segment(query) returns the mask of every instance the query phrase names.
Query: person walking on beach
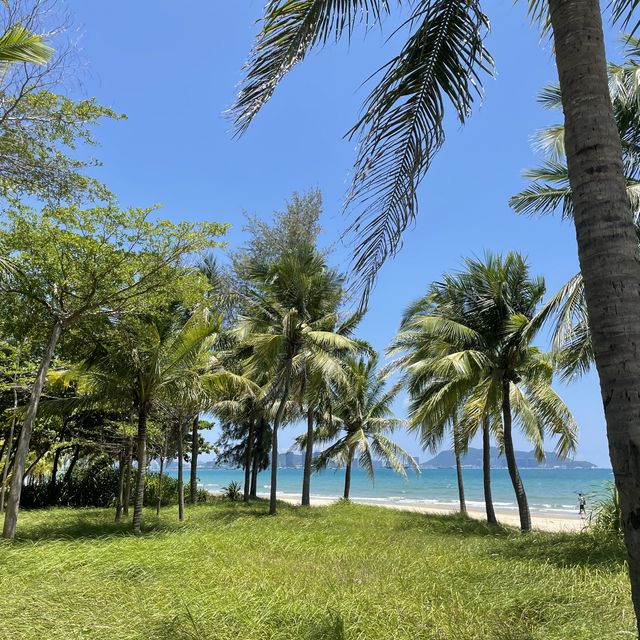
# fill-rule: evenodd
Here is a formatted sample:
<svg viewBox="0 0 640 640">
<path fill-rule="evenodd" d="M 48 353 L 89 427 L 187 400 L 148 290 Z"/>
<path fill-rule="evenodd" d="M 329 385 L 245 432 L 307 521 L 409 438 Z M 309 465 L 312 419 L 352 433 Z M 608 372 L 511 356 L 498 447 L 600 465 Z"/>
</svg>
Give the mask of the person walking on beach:
<svg viewBox="0 0 640 640">
<path fill-rule="evenodd" d="M 578 493 L 579 507 L 579 515 L 582 517 L 586 517 L 586 499 L 583 493 Z"/>
</svg>

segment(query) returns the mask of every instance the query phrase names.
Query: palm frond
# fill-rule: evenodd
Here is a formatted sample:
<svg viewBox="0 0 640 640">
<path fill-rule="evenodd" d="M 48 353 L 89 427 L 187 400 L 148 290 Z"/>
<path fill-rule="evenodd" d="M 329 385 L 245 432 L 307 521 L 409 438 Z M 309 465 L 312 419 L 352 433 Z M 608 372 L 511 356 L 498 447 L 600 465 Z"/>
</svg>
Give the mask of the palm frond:
<svg viewBox="0 0 640 640">
<path fill-rule="evenodd" d="M 354 266 L 364 293 L 363 306 L 379 269 L 387 257 L 395 255 L 400 245 L 403 232 L 415 217 L 417 209 L 417 188 L 444 139 L 443 121 L 446 101 L 450 103 L 460 122 L 465 122 L 481 84 L 481 73 L 492 74 L 492 60 L 483 43 L 489 22 L 476 0 L 428 0 L 418 4 L 408 23 L 417 27 L 399 54 L 378 71 L 382 77 L 367 99 L 362 117 L 348 134 L 359 138 L 359 149 L 355 165 L 353 183 L 347 206 L 356 215 L 349 228 L 357 243 L 354 256 Z"/>
<path fill-rule="evenodd" d="M 302 61 L 313 47 L 324 44 L 331 39 L 337 40 L 346 32 L 349 36 L 357 24 L 363 20 L 368 24 L 379 21 L 388 10 L 387 0 L 269 0 L 262 21 L 262 27 L 245 68 L 246 74 L 231 111 L 237 134 L 243 134 L 257 113 L 271 97 L 281 79 L 297 64 Z"/>
</svg>

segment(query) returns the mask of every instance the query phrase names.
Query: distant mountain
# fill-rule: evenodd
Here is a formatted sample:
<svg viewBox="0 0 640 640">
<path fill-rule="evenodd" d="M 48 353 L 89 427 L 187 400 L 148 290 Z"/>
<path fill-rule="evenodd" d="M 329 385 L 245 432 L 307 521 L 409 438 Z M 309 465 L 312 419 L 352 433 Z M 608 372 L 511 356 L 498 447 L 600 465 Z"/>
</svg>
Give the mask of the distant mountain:
<svg viewBox="0 0 640 640">
<path fill-rule="evenodd" d="M 522 468 L 555 468 L 582 469 L 597 468 L 597 465 L 587 461 L 564 459 L 559 458 L 554 452 L 545 452 L 545 459 L 540 464 L 536 459 L 533 452 L 515 451 L 517 465 Z M 455 468 L 455 457 L 453 451 L 447 449 L 419 466 L 423 468 Z M 462 465 L 467 468 L 482 468 L 482 449 L 469 448 L 467 454 L 462 457 Z M 491 447 L 491 468 L 507 468 L 505 456 L 500 456 L 497 448 Z"/>
</svg>

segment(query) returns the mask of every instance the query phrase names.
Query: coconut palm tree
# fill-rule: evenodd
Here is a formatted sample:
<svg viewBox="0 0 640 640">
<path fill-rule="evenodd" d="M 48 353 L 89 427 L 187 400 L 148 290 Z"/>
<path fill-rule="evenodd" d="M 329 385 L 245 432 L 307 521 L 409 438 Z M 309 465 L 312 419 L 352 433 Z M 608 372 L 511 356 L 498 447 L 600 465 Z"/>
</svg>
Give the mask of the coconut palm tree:
<svg viewBox="0 0 640 640">
<path fill-rule="evenodd" d="M 154 407 L 168 396 L 185 393 L 185 388 L 190 386 L 199 389 L 202 345 L 213 337 L 219 329 L 219 319 L 213 316 L 206 310 L 199 310 L 180 326 L 176 326 L 175 317 L 151 317 L 131 320 L 121 325 L 110 339 L 101 344 L 90 357 L 68 376 L 77 379 L 81 395 L 80 402 L 85 405 L 98 404 L 102 406 L 109 404 L 128 410 L 132 408 L 137 416 L 137 448 L 138 470 L 134 501 L 133 528 L 135 532 L 140 533 L 144 491 L 144 484 L 147 462 L 147 423 Z"/>
<path fill-rule="evenodd" d="M 621 144 L 610 103 L 601 9 L 599 0 L 529 0 L 529 13 L 551 32 L 565 119 L 565 145 L 579 255 L 594 342 L 594 351 L 605 407 L 612 464 L 620 492 L 635 609 L 640 621 L 640 526 L 635 525 L 640 507 L 640 470 L 632 458 L 640 433 L 637 417 L 640 412 L 640 362 L 636 356 L 640 338 L 640 299 L 636 293 L 640 276 L 636 232 L 627 195 Z M 404 24 L 407 40 L 400 52 L 378 71 L 377 82 L 363 107 L 362 116 L 350 132 L 359 142 L 349 203 L 355 216 L 351 226 L 358 239 L 354 262 L 366 295 L 384 261 L 398 250 L 403 233 L 417 213 L 417 188 L 444 140 L 445 106 L 462 122 L 466 121 L 486 75 L 491 74 L 492 62 L 484 43 L 489 21 L 479 0 L 417 0 L 409 4 L 409 17 Z M 270 0 L 266 5 L 260 31 L 246 67 L 245 76 L 232 111 L 238 133 L 242 133 L 273 94 L 280 80 L 313 49 L 352 34 L 358 25 L 380 24 L 400 3 L 381 0 Z M 607 4 L 614 23 L 636 26 L 639 0 L 613 0 Z"/>
<path fill-rule="evenodd" d="M 345 359 L 346 379 L 334 386 L 335 399 L 331 406 L 331 411 L 325 414 L 315 433 L 316 442 L 333 443 L 320 453 L 315 462 L 316 469 L 323 469 L 331 462 L 337 462 L 345 466 L 344 500 L 349 500 L 350 493 L 352 465 L 356 455 L 360 467 L 366 470 L 370 477 L 374 478 L 374 459 L 382 460 L 395 471 L 406 477 L 406 466 L 410 466 L 419 472 L 419 467 L 411 455 L 386 436 L 405 423 L 393 416 L 391 404 L 396 394 L 396 389 L 386 389 L 384 379 L 377 371 L 377 357 L 359 358 L 351 356 Z M 299 443 L 308 449 L 306 435 L 298 439 Z"/>
<path fill-rule="evenodd" d="M 423 443 L 433 448 L 439 445 L 448 426 L 459 422 L 461 431 L 457 434 L 464 444 L 483 426 L 491 423 L 504 452 L 519 508 L 521 529 L 526 532 L 531 526 L 527 497 L 516 462 L 513 441 L 514 421 L 533 445 L 536 457 L 544 458 L 544 436 L 552 433 L 557 439 L 556 451 L 564 457 L 574 450 L 577 426 L 569 410 L 552 388 L 553 358 L 531 345 L 539 327 L 537 311 L 545 291 L 543 279 L 530 277 L 526 263 L 518 254 L 511 253 L 504 257 L 487 256 L 484 261 L 467 259 L 465 272 L 453 275 L 445 275 L 442 282 L 433 284 L 428 295 L 413 305 L 406 314 L 400 331 L 391 348 L 391 352 L 402 354 L 393 366 L 401 371 L 410 396 L 410 426 L 421 431 Z"/>
<path fill-rule="evenodd" d="M 237 327 L 236 334 L 244 351 L 244 374 L 253 379 L 267 371 L 268 381 L 262 390 L 265 400 L 276 405 L 273 421 L 271 466 L 270 514 L 276 514 L 277 461 L 278 451 L 277 435 L 288 403 L 305 378 L 319 375 L 331 380 L 339 380 L 344 374 L 337 353 L 355 351 L 358 346 L 353 340 L 334 331 L 337 318 L 335 298 L 327 295 L 327 280 L 335 278 L 327 268 L 324 258 L 311 247 L 301 247 L 268 265 L 257 265 L 252 268 L 251 279 L 255 287 L 248 295 L 249 304 Z"/>
<path fill-rule="evenodd" d="M 624 38 L 629 58 L 621 65 L 609 63 L 609 82 L 613 111 L 621 140 L 628 196 L 636 223 L 640 214 L 640 97 L 640 86 L 637 80 L 640 70 L 640 40 L 628 36 Z M 564 144 L 564 125 L 556 124 L 541 130 L 535 136 L 535 146 L 548 157 L 542 165 L 525 171 L 524 175 L 531 180 L 531 184 L 510 199 L 510 206 L 519 213 L 543 215 L 559 211 L 564 218 L 572 218 L 573 208 Z M 585 373 L 594 363 L 593 347 L 589 328 L 586 302 L 582 275 L 578 272 L 547 303 L 556 318 L 553 334 L 553 347 L 565 377 L 570 378 Z M 540 96 L 540 102 L 549 109 L 561 109 L 561 97 L 558 85 L 551 85 L 543 90 Z"/>
</svg>

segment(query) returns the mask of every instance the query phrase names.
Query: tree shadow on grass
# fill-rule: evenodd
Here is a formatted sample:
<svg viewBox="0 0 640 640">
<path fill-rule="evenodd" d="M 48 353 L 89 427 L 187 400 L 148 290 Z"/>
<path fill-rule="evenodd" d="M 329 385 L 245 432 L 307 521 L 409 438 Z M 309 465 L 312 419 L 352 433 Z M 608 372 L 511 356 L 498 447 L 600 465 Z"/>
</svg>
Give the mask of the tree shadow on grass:
<svg viewBox="0 0 640 640">
<path fill-rule="evenodd" d="M 617 573 L 623 569 L 626 556 L 625 548 L 622 539 L 617 537 L 597 536 L 587 532 L 577 533 L 535 533 L 513 536 L 504 544 L 488 546 L 487 552 L 492 555 L 499 555 L 505 558 L 517 560 L 534 560 L 541 563 L 549 563 L 561 568 L 570 568 L 577 567 L 596 568 Z"/>
<path fill-rule="evenodd" d="M 21 524 L 19 520 L 15 544 L 28 543 L 47 540 L 75 540 L 120 537 L 144 537 L 145 534 L 163 532 L 172 533 L 185 527 L 179 523 L 171 523 L 145 515 L 141 534 L 134 534 L 130 517 L 117 522 L 113 518 L 113 514 L 111 510 L 89 508 L 56 508 L 37 510 L 28 512 L 27 522 Z M 32 522 L 30 516 L 35 518 L 37 522 Z"/>
</svg>

